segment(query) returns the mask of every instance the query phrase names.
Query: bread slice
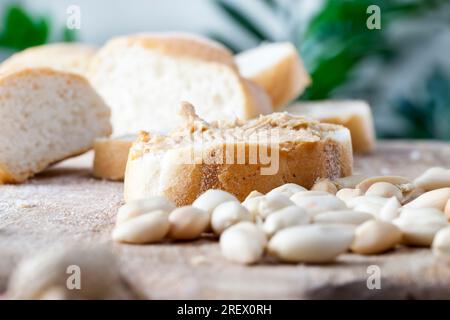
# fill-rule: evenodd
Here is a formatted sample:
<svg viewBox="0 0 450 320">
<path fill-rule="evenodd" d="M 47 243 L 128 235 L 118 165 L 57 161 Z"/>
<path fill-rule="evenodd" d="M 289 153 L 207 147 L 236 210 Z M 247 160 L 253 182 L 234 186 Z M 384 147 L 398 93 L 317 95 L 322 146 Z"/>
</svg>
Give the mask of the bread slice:
<svg viewBox="0 0 450 320">
<path fill-rule="evenodd" d="M 192 203 L 200 194 L 209 189 L 221 189 L 229 192 L 242 200 L 253 190 L 265 193 L 285 183 L 296 183 L 308 188 L 319 178 L 335 178 L 350 175 L 352 171 L 352 151 L 349 131 L 345 127 L 329 124 L 325 124 L 284 113 L 275 113 L 247 121 L 217 122 L 209 123 L 201 119 L 195 113 L 191 104 L 183 103 L 182 110 L 184 124 L 169 136 L 141 134 L 130 150 L 125 177 L 125 200 L 129 201 L 157 195 L 164 195 L 180 206 Z"/>
<path fill-rule="evenodd" d="M 208 121 L 237 117 L 245 119 L 271 112 L 270 100 L 264 91 L 239 75 L 233 56 L 226 48 L 212 41 L 193 35 L 174 33 L 141 34 L 117 38 L 108 42 L 98 53 L 92 62 L 90 70 L 90 79 L 112 109 L 112 121 L 115 135 L 120 135 L 138 132 L 144 130 L 167 132 L 177 126 L 176 109 L 181 101 L 186 100 L 195 104 L 200 115 Z"/>
<path fill-rule="evenodd" d="M 0 72 L 8 72 L 28 68 L 37 67 L 35 68 L 44 67 L 85 75 L 90 60 L 96 52 L 96 48 L 87 45 L 76 43 L 54 43 L 30 48 L 15 54 L 0 64 Z"/>
<path fill-rule="evenodd" d="M 309 75 L 305 69 L 298 53 L 295 47 L 290 43 L 284 42 L 282 43 L 274 43 L 264 44 L 256 48 L 248 50 L 236 55 L 235 59 L 242 76 L 243 76 L 253 81 L 265 89 L 271 99 L 274 109 L 277 110 L 285 106 L 294 99 L 298 97 L 311 82 Z"/>
<path fill-rule="evenodd" d="M 43 68 L 39 69 L 25 69 L 0 76 L 0 183 L 8 183 L 21 182 L 33 175 L 45 169 L 48 165 L 72 156 L 80 154 L 90 149 L 95 138 L 109 135 L 111 131 L 109 120 L 110 113 L 109 109 L 84 77 L 69 73 Z"/>
<path fill-rule="evenodd" d="M 371 151 L 375 148 L 376 140 L 375 131 L 371 109 L 367 102 L 360 100 L 342 100 L 338 101 L 332 100 L 323 101 L 300 103 L 289 106 L 286 111 L 293 114 L 311 117 L 322 122 L 337 124 L 347 127 L 350 131 L 352 139 L 353 151 L 356 153 L 366 153 Z"/>
<path fill-rule="evenodd" d="M 100 138 L 95 140 L 94 145 L 94 151 L 95 153 L 94 158 L 93 173 L 96 178 L 121 181 L 125 178 L 124 177 L 129 150 L 134 142 L 137 138 L 137 135 L 126 135 L 121 137 L 111 138 Z"/>
</svg>

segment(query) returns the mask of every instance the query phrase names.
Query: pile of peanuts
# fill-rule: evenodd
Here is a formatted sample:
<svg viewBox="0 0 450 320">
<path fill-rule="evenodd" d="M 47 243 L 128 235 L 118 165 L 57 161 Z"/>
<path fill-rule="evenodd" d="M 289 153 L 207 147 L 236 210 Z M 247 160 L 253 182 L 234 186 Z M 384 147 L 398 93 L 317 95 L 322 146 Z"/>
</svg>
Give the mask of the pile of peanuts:
<svg viewBox="0 0 450 320">
<path fill-rule="evenodd" d="M 310 191 L 299 185 L 289 183 L 276 188 L 265 194 L 255 191 L 251 192 L 241 204 L 234 195 L 224 191 L 211 189 L 202 194 L 192 205 L 178 208 L 170 201 L 163 197 L 156 197 L 127 203 L 119 209 L 116 224 L 112 236 L 115 241 L 134 244 L 155 243 L 165 239 L 182 240 L 194 240 L 210 232 L 220 237 L 220 249 L 225 258 L 240 264 L 256 264 L 267 254 L 282 262 L 309 263 L 330 263 L 340 255 L 349 251 L 362 255 L 378 254 L 394 249 L 399 245 L 432 247 L 435 256 L 450 261 L 450 169 L 431 168 L 413 181 L 401 176 L 380 176 L 367 178 L 357 175 L 332 180 L 318 180 Z"/>
</svg>

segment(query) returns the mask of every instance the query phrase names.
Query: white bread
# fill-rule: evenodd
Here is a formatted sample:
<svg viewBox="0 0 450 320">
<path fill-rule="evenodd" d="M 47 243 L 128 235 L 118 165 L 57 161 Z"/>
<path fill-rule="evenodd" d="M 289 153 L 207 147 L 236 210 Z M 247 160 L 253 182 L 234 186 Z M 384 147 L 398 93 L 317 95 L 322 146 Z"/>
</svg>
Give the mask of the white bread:
<svg viewBox="0 0 450 320">
<path fill-rule="evenodd" d="M 0 73 L 9 72 L 26 68 L 37 67 L 35 68 L 44 67 L 85 75 L 89 64 L 90 60 L 96 52 L 96 48 L 84 44 L 76 43 L 53 43 L 55 44 L 50 44 L 33 47 L 22 51 L 15 54 L 0 64 Z"/>
<path fill-rule="evenodd" d="M 183 99 L 194 103 L 199 114 L 208 121 L 237 117 L 246 119 L 271 112 L 270 100 L 264 91 L 239 75 L 233 56 L 226 48 L 212 41 L 193 35 L 174 33 L 156 33 L 152 34 L 142 34 L 116 38 L 108 42 L 95 56 L 90 67 L 90 80 L 112 109 L 112 119 L 114 134 L 121 135 L 146 130 L 162 132 L 168 132 L 177 126 L 176 108 Z"/>
<path fill-rule="evenodd" d="M 342 126 L 321 123 L 301 117 L 293 116 L 287 113 L 275 113 L 247 121 L 221 122 L 208 123 L 196 116 L 191 105 L 184 103 L 181 110 L 186 122 L 169 136 L 142 134 L 130 150 L 125 177 L 125 200 L 129 201 L 157 195 L 165 196 L 180 206 L 192 203 L 200 194 L 209 189 L 221 189 L 233 194 L 241 201 L 253 190 L 265 193 L 285 183 L 296 183 L 308 188 L 319 178 L 335 178 L 352 174 L 352 161 L 353 163 L 350 132 Z M 266 148 L 273 157 L 271 162 L 265 161 L 261 155 L 251 158 Z M 244 157 L 239 157 L 239 150 L 245 151 Z M 228 156 L 230 161 L 224 161 Z"/>
<path fill-rule="evenodd" d="M 354 153 L 366 153 L 371 151 L 375 148 L 376 140 L 373 118 L 370 106 L 365 101 L 359 100 L 327 100 L 314 102 L 300 103 L 295 104 L 286 108 L 287 112 L 297 115 L 302 115 L 310 117 L 322 122 L 342 125 L 349 129 L 351 134 Z"/>
<path fill-rule="evenodd" d="M 296 48 L 289 42 L 281 43 L 270 43 L 248 50 L 236 55 L 235 59 L 242 76 L 253 81 L 262 87 L 270 96 L 274 109 L 278 110 L 299 96 L 311 82 L 309 75 L 304 67 Z"/>
<path fill-rule="evenodd" d="M 93 173 L 96 178 L 121 181 L 124 177 L 129 150 L 138 136 L 136 135 L 127 135 L 114 138 L 100 138 L 95 140 L 94 145 L 94 156 Z"/>
<path fill-rule="evenodd" d="M 45 169 L 48 165 L 72 156 L 83 153 L 91 148 L 95 138 L 109 135 L 111 131 L 109 120 L 110 110 L 84 77 L 70 73 L 44 68 L 40 69 L 28 69 L 6 74 L 0 75 L 0 183 L 8 183 L 21 182 L 33 175 Z"/>
</svg>

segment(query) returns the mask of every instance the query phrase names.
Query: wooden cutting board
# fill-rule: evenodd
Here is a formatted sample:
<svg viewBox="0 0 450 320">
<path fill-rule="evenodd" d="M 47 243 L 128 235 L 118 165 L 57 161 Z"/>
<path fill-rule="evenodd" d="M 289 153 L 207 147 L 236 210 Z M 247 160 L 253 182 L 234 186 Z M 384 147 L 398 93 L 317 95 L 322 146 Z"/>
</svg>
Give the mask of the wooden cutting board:
<svg viewBox="0 0 450 320">
<path fill-rule="evenodd" d="M 216 241 L 205 239 L 194 242 L 135 246 L 111 243 L 110 236 L 117 208 L 122 204 L 122 183 L 95 180 L 91 176 L 90 168 L 92 153 L 63 162 L 24 184 L 0 186 L 0 292 L 6 291 L 8 279 L 20 259 L 55 244 L 105 244 L 111 248 L 119 260 L 122 273 L 130 283 L 149 298 L 170 299 L 292 299 L 315 298 L 450 298 L 450 265 L 435 260 L 429 249 L 415 248 L 403 248 L 385 255 L 363 256 L 348 254 L 342 255 L 334 265 L 275 264 L 271 261 L 265 261 L 260 265 L 248 267 L 233 264 L 222 258 Z M 413 178 L 431 166 L 450 167 L 450 144 L 434 142 L 392 141 L 379 143 L 376 151 L 371 155 L 355 157 L 355 172 L 371 175 L 390 174 L 402 175 Z M 368 268 L 371 264 L 378 266 L 381 273 L 381 289 L 368 290 L 367 286 Z"/>
</svg>

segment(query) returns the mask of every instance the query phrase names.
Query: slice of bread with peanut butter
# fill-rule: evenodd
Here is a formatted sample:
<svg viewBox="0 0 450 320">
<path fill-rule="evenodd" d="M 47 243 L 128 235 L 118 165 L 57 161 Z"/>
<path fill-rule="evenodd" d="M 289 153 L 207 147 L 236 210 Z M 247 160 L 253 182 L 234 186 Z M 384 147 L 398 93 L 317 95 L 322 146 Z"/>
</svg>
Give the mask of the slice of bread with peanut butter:
<svg viewBox="0 0 450 320">
<path fill-rule="evenodd" d="M 209 189 L 220 189 L 230 192 L 242 200 L 254 189 L 264 193 L 286 183 L 296 183 L 308 188 L 319 178 L 336 178 L 352 174 L 352 150 L 349 130 L 341 126 L 322 123 L 286 113 L 274 113 L 246 121 L 237 120 L 233 121 L 207 122 L 197 116 L 193 106 L 183 102 L 180 113 L 184 120 L 179 128 L 168 135 L 154 135 L 143 132 L 130 150 L 125 177 L 125 200 L 129 201 L 157 195 L 164 195 L 180 206 L 192 203 L 200 194 Z"/>
</svg>

